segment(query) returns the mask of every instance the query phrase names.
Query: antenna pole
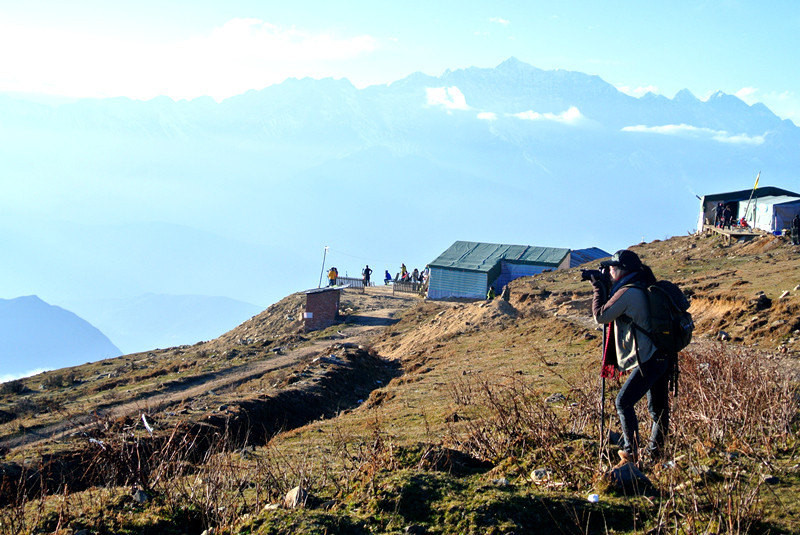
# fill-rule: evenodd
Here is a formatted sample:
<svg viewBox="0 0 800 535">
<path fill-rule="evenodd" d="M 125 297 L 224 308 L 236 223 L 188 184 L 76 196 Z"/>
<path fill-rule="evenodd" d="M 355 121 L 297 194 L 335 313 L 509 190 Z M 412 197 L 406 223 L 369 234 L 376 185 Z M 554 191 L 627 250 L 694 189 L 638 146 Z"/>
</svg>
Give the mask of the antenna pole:
<svg viewBox="0 0 800 535">
<path fill-rule="evenodd" d="M 324 249 L 323 261 L 322 266 L 319 282 L 318 288 L 321 288 L 323 273 L 324 275 L 324 270 L 327 252 L 329 248 L 328 246 L 325 246 Z"/>
</svg>

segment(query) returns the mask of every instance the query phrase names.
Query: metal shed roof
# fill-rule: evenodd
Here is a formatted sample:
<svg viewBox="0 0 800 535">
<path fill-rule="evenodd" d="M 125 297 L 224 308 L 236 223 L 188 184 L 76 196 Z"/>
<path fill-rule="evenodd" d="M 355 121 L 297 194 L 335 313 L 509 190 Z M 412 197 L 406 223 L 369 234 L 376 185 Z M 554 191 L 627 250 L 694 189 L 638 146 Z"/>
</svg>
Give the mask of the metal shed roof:
<svg viewBox="0 0 800 535">
<path fill-rule="evenodd" d="M 519 245 L 497 244 L 462 241 L 457 241 L 436 259 L 428 265 L 432 267 L 448 268 L 468 271 L 489 272 L 502 260 L 509 262 L 525 264 L 534 264 L 557 268 L 571 250 L 564 248 L 554 248 Z"/>
<path fill-rule="evenodd" d="M 703 199 L 705 203 L 717 201 L 723 201 L 727 202 L 747 200 L 752 196 L 757 199 L 769 196 L 781 196 L 800 197 L 800 194 L 795 193 L 778 187 L 766 186 L 767 187 L 757 188 L 754 193 L 752 189 L 750 189 L 717 194 L 705 195 Z"/>
<path fill-rule="evenodd" d="M 589 248 L 578 250 L 571 250 L 570 267 L 575 267 L 592 261 L 611 256 L 609 253 L 596 247 Z"/>
</svg>

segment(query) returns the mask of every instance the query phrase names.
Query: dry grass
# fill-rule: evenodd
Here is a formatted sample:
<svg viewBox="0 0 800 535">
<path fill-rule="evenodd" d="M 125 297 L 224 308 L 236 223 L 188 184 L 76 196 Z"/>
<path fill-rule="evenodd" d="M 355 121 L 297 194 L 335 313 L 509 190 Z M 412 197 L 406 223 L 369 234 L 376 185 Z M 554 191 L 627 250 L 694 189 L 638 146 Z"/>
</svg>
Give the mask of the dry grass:
<svg viewBox="0 0 800 535">
<path fill-rule="evenodd" d="M 218 533 L 340 533 L 401 532 L 414 524 L 432 533 L 520 533 L 545 528 L 566 533 L 784 533 L 800 531 L 800 452 L 798 448 L 798 390 L 791 371 L 797 363 L 794 335 L 798 296 L 778 300 L 788 282 L 799 277 L 800 263 L 769 240 L 722 249 L 709 237 L 683 237 L 636 248 L 658 274 L 667 274 L 692 292 L 699 323 L 698 339 L 684 354 L 666 460 L 646 470 L 656 490 L 648 499 L 613 492 L 603 475 L 613 451 L 599 451 L 600 394 L 597 373 L 600 335 L 586 313 L 589 290 L 573 270 L 514 281 L 510 303 L 422 303 L 409 307 L 400 321 L 372 340 L 371 350 L 404 371 L 389 382 L 374 380 L 359 405 L 276 435 L 263 447 L 246 446 L 251 438 L 219 426 L 200 436 L 176 419 L 160 418 L 160 438 L 153 440 L 137 420 L 105 426 L 104 450 L 95 443 L 86 462 L 110 490 L 49 487 L 50 496 L 39 493 L 30 476 L 41 473 L 35 464 L 11 482 L 10 503 L 0 511 L 0 534 L 89 528 L 102 532 L 179 532 L 215 527 Z M 131 384 L 143 389 L 170 375 L 222 368 L 254 358 L 247 351 L 268 351 L 267 321 L 281 323 L 277 312 L 253 322 L 213 347 L 169 350 L 170 359 L 126 358 L 104 367 L 121 371 L 109 381 L 139 378 Z M 264 510 L 298 484 L 312 493 L 303 511 Z M 12 386 L 0 404 L 21 393 L 32 401 L 42 378 Z M 723 327 L 753 346 L 709 342 Z M 298 369 L 283 371 L 284 387 L 297 377 L 301 388 L 312 353 Z M 54 384 L 50 394 L 81 389 L 89 372 L 76 371 L 73 387 Z M 607 428 L 616 425 L 611 402 L 618 386 L 610 383 L 606 399 Z M 147 491 L 151 498 L 143 505 L 131 501 L 131 484 Z M 549 471 L 542 485 L 529 481 L 533 469 Z M 602 493 L 601 504 L 591 506 L 584 498 L 592 490 Z M 346 306 L 368 310 L 369 295 Z M 763 291 L 772 304 L 762 309 L 755 291 Z M 60 398 L 67 412 L 74 402 L 69 394 Z M 94 395 L 131 388 L 122 384 Z M 773 351 L 780 343 L 788 347 L 785 355 Z M 252 381 L 242 388 L 263 388 Z M 642 426 L 649 419 L 640 407 Z M 178 362 L 191 363 L 175 371 Z"/>
</svg>

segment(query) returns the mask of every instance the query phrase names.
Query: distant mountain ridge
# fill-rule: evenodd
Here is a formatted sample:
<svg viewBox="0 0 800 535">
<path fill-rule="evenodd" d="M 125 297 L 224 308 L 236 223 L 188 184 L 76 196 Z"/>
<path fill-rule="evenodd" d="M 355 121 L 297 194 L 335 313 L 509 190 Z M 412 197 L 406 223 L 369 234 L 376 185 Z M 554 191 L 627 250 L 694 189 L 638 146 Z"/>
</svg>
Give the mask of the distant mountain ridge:
<svg viewBox="0 0 800 535">
<path fill-rule="evenodd" d="M 1 376 L 16 375 L 42 368 L 55 369 L 121 355 L 121 351 L 99 330 L 75 314 L 59 307 L 50 305 L 35 296 L 26 296 L 13 299 L 0 299 L 0 355 L 2 359 Z"/>
<path fill-rule="evenodd" d="M 368 122 L 389 126 L 412 122 L 416 116 L 391 113 L 392 106 L 417 104 L 427 87 L 456 86 L 464 94 L 470 109 L 512 114 L 532 110 L 542 113 L 559 113 L 575 105 L 583 114 L 612 128 L 638 124 L 652 126 L 683 123 L 703 127 L 762 133 L 784 122 L 761 103 L 749 105 L 734 96 L 719 91 L 703 102 L 686 89 L 679 91 L 673 99 L 650 93 L 640 98 L 624 94 L 598 76 L 563 70 L 544 71 L 511 57 L 494 68 L 473 67 L 446 72 L 440 77 L 416 73 L 394 83 L 357 89 L 346 79 L 293 79 L 259 90 L 252 90 L 217 103 L 208 97 L 179 102 L 163 96 L 143 102 L 121 97 L 107 99 L 86 99 L 53 107 L 0 95 L 0 110 L 4 120 L 19 123 L 38 121 L 62 128 L 123 130 L 130 133 L 171 137 L 200 133 L 226 133 L 233 129 L 241 133 L 275 136 L 287 135 L 304 126 L 325 124 L 348 130 L 351 125 L 368 126 Z"/>
<path fill-rule="evenodd" d="M 240 302 L 268 304 L 293 291 L 317 287 L 325 245 L 327 264 L 358 274 L 365 265 L 396 273 L 401 263 L 421 269 L 456 240 L 615 250 L 645 240 L 660 239 L 692 230 L 697 219 L 698 195 L 749 188 L 761 170 L 761 184 L 793 189 L 800 166 L 800 129 L 760 104 L 748 105 L 735 96 L 718 93 L 703 101 L 684 89 L 671 98 L 650 94 L 635 99 L 596 76 L 565 70 L 546 71 L 511 58 L 495 67 L 451 70 L 435 77 L 418 72 L 392 83 L 357 89 L 347 80 L 297 78 L 217 102 L 207 98 L 179 102 L 163 97 L 141 102 L 124 98 L 85 100 L 50 107 L 0 95 L 0 158 L 7 187 L 0 202 L 0 228 L 6 238 L 6 261 L 0 268 L 9 295 L 39 294 L 56 303 L 148 294 L 227 296 Z"/>
<path fill-rule="evenodd" d="M 211 296 L 146 294 L 133 298 L 124 299 L 120 298 L 95 300 L 72 305 L 78 310 L 85 310 L 84 315 L 111 337 L 126 354 L 191 344 L 215 338 L 233 328 L 262 311 L 262 307 L 228 298 Z"/>
</svg>

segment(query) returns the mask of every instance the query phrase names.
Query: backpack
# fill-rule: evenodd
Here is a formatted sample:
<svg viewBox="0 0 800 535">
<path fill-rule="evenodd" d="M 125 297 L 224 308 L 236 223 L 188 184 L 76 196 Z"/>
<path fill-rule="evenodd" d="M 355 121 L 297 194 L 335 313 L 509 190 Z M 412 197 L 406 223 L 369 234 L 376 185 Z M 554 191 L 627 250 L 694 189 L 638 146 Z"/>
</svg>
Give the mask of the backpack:
<svg viewBox="0 0 800 535">
<path fill-rule="evenodd" d="M 694 328 L 693 318 L 688 311 L 690 303 L 679 287 L 670 281 L 660 280 L 649 286 L 634 285 L 644 291 L 647 296 L 651 328 L 649 331 L 632 322 L 633 327 L 648 336 L 657 348 L 671 355 L 676 354 L 690 344 Z"/>
</svg>

